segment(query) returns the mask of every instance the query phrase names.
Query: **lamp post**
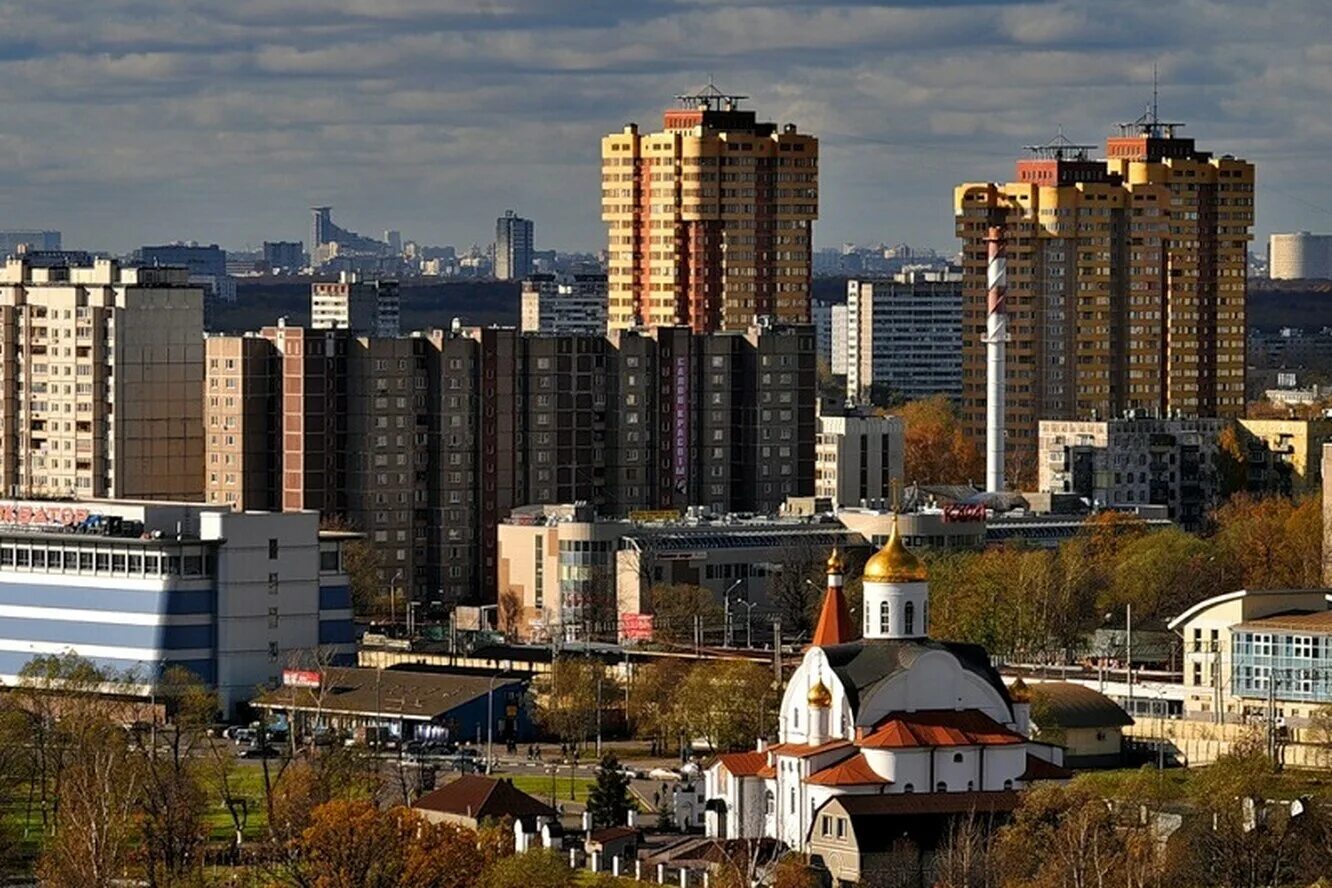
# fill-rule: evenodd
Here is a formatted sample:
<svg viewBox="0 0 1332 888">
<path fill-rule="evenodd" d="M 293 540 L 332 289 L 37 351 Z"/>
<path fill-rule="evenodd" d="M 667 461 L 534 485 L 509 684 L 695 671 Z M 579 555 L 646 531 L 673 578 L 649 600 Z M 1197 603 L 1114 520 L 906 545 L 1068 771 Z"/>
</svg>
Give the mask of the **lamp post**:
<svg viewBox="0 0 1332 888">
<path fill-rule="evenodd" d="M 396 601 L 397 583 L 403 577 L 402 569 L 395 572 L 390 584 L 390 627 L 396 626 Z"/>
<path fill-rule="evenodd" d="M 728 648 L 732 646 L 732 637 L 731 602 L 730 593 L 745 580 L 741 579 L 735 580 L 724 592 L 724 630 L 723 647 Z"/>
<path fill-rule="evenodd" d="M 485 773 L 488 777 L 492 773 L 493 751 L 493 730 L 494 726 L 493 711 L 493 692 L 496 681 L 509 670 L 505 669 L 494 675 L 490 680 L 487 698 L 487 739 Z"/>
</svg>

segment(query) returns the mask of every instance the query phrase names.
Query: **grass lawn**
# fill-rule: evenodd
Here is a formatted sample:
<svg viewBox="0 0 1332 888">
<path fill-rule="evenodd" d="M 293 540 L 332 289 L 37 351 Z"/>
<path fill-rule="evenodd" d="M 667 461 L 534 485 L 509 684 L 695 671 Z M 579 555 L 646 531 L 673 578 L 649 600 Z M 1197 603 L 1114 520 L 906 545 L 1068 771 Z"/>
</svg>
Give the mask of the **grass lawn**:
<svg viewBox="0 0 1332 888">
<path fill-rule="evenodd" d="M 261 838 L 267 833 L 267 811 L 265 803 L 262 768 L 259 763 L 239 762 L 230 778 L 232 792 L 237 799 L 245 799 L 249 816 L 246 818 L 244 834 L 247 841 Z M 206 788 L 208 795 L 208 805 L 204 820 L 209 829 L 210 840 L 223 842 L 230 841 L 234 827 L 231 815 L 221 801 L 215 787 L 211 785 Z"/>
<path fill-rule="evenodd" d="M 566 801 L 585 802 L 588 792 L 595 783 L 595 779 L 586 771 L 591 770 L 580 768 L 572 783 L 572 793 L 569 768 L 563 766 L 556 777 L 556 801 Z M 547 773 L 505 773 L 495 772 L 494 776 L 510 779 L 516 788 L 540 800 L 549 800 L 551 795 L 551 776 Z"/>
</svg>

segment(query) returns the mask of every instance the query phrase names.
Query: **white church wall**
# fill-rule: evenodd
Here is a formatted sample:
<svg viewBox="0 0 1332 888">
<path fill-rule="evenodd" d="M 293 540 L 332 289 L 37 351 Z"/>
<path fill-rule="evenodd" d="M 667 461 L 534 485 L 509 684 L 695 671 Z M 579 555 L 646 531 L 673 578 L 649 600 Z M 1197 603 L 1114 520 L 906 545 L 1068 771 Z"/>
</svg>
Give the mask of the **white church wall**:
<svg viewBox="0 0 1332 888">
<path fill-rule="evenodd" d="M 876 724 L 891 713 L 927 710 L 952 710 L 977 709 L 1001 724 L 1008 724 L 1012 719 L 1007 703 L 991 685 L 981 677 L 965 669 L 951 653 L 941 650 L 923 652 L 910 667 L 884 682 L 867 700 L 863 700 L 858 720 L 861 725 Z"/>
<path fill-rule="evenodd" d="M 1009 746 L 997 746 L 988 748 L 985 752 L 984 789 L 988 791 L 996 791 L 1004 789 L 1005 780 L 1015 781 L 1025 772 L 1027 748 L 1026 743 Z"/>
</svg>

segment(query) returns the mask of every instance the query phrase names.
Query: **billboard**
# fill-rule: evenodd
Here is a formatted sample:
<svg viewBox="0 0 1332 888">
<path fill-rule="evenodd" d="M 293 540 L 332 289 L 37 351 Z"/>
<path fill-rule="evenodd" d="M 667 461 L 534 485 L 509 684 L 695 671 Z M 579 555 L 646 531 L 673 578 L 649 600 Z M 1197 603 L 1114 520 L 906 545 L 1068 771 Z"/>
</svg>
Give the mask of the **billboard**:
<svg viewBox="0 0 1332 888">
<path fill-rule="evenodd" d="M 673 436 L 673 471 L 676 491 L 680 493 L 687 493 L 688 487 L 690 462 L 689 457 L 691 432 L 690 427 L 691 396 L 690 377 L 690 361 L 687 355 L 677 355 L 674 360 L 674 413 Z"/>
<path fill-rule="evenodd" d="M 320 687 L 321 677 L 319 671 L 311 670 L 284 669 L 282 673 L 282 685 L 288 687 L 295 687 L 316 689 Z"/>
<path fill-rule="evenodd" d="M 943 507 L 943 520 L 948 523 L 961 522 L 977 522 L 986 520 L 986 505 L 978 504 L 953 504 Z"/>
<path fill-rule="evenodd" d="M 653 637 L 653 615 L 640 613 L 622 613 L 620 617 L 620 641 L 650 641 Z"/>
</svg>

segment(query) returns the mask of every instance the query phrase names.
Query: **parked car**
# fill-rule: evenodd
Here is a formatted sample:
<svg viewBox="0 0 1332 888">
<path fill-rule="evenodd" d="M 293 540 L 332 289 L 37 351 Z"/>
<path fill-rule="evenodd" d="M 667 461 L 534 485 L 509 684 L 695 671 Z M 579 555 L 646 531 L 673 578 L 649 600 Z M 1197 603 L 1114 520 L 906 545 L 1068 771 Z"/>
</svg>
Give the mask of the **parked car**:
<svg viewBox="0 0 1332 888">
<path fill-rule="evenodd" d="M 673 769 L 658 767 L 650 770 L 647 775 L 649 779 L 661 781 L 677 781 L 681 779 L 681 774 Z"/>
<path fill-rule="evenodd" d="M 243 758 L 273 758 L 278 756 L 279 752 L 274 746 L 268 745 L 261 746 L 252 744 L 242 749 L 239 755 Z"/>
</svg>

